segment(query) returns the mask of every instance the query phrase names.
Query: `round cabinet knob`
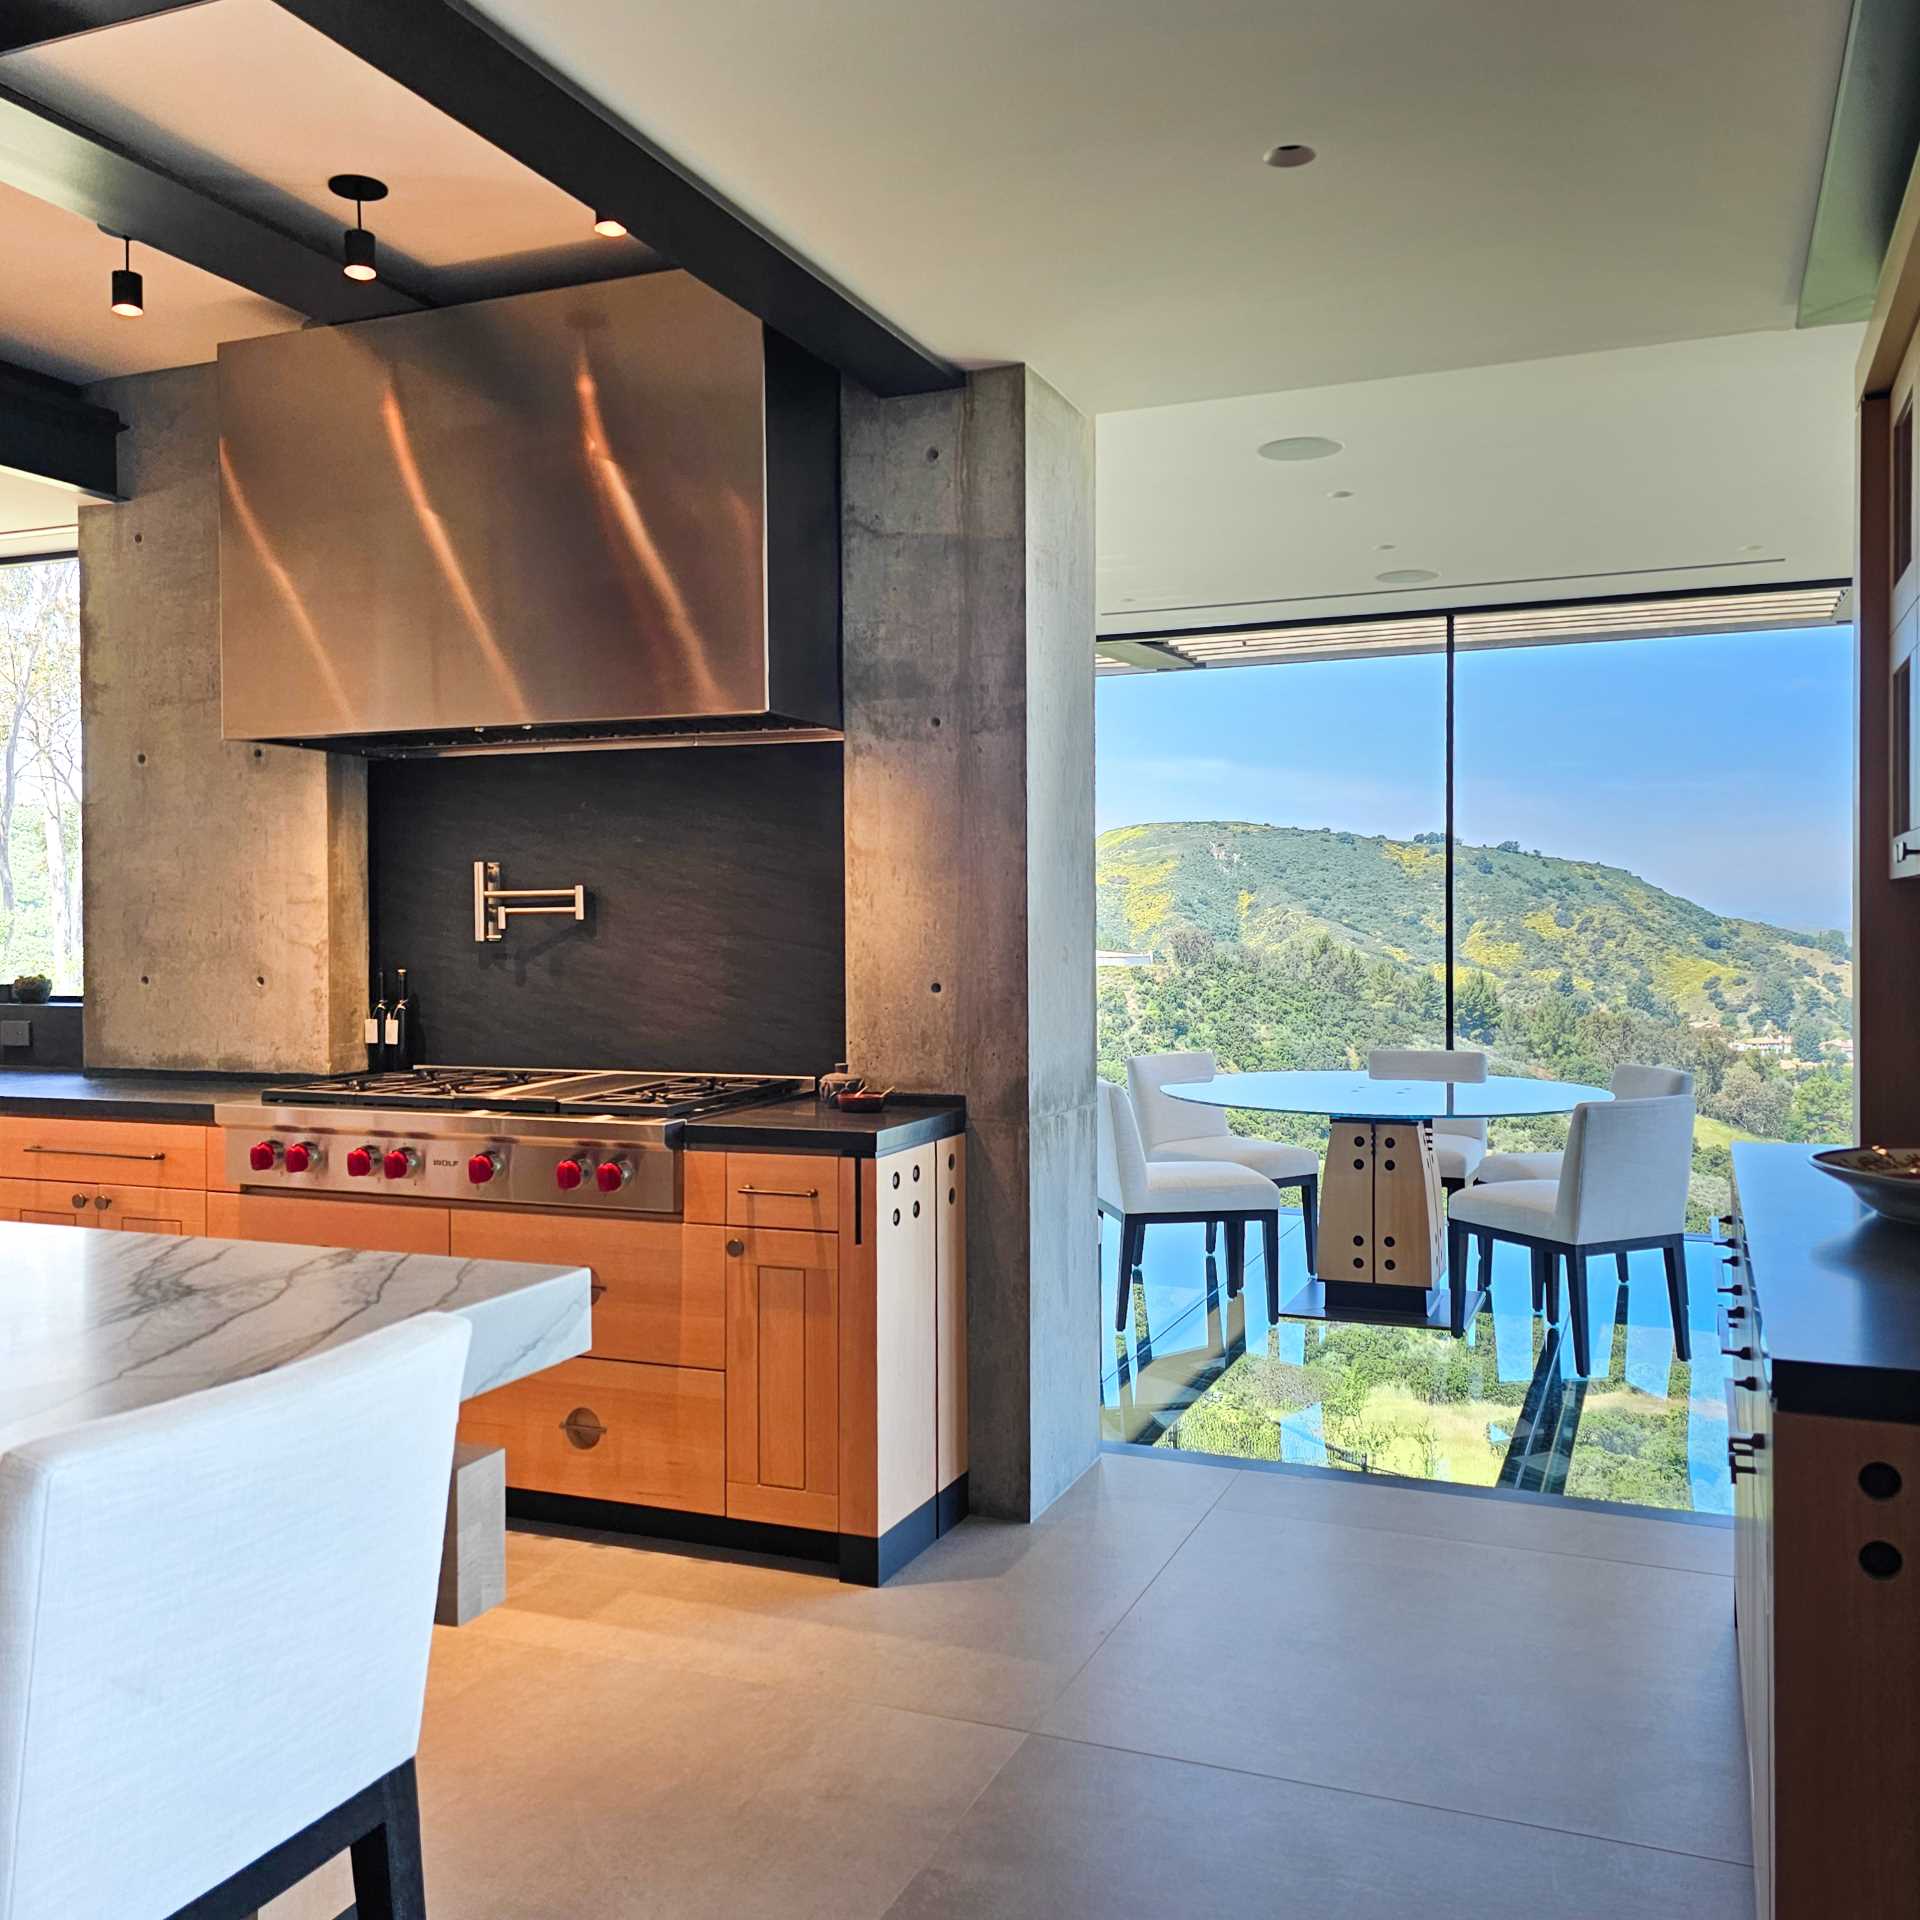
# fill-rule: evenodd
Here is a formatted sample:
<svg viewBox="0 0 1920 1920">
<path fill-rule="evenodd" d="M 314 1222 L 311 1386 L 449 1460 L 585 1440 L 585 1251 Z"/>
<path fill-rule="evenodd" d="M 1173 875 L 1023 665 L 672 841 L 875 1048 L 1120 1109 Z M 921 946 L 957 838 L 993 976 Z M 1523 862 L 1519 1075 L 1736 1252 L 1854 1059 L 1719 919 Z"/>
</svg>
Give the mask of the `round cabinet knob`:
<svg viewBox="0 0 1920 1920">
<path fill-rule="evenodd" d="M 632 1179 L 632 1165 L 624 1160 L 608 1160 L 598 1164 L 595 1171 L 596 1184 L 601 1192 L 611 1194 L 619 1191 Z"/>
<path fill-rule="evenodd" d="M 383 1159 L 383 1170 L 386 1178 L 392 1180 L 404 1178 L 412 1172 L 416 1163 L 416 1154 L 409 1148 L 393 1148 L 386 1152 Z"/>
<path fill-rule="evenodd" d="M 263 1141 L 254 1144 L 249 1151 L 249 1164 L 252 1171 L 261 1172 L 271 1170 L 279 1159 L 281 1150 L 277 1142 Z"/>
<path fill-rule="evenodd" d="M 361 1146 L 350 1150 L 345 1158 L 345 1170 L 350 1177 L 367 1177 L 373 1172 L 374 1150 L 368 1146 Z"/>
<path fill-rule="evenodd" d="M 572 1191 L 582 1186 L 584 1171 L 578 1159 L 566 1158 L 556 1164 L 554 1174 L 556 1184 L 562 1191 Z"/>
<path fill-rule="evenodd" d="M 500 1158 L 494 1151 L 483 1151 L 472 1155 L 467 1164 L 467 1175 L 471 1183 L 477 1186 L 491 1182 L 499 1170 Z"/>
<path fill-rule="evenodd" d="M 303 1173 L 310 1170 L 318 1159 L 319 1149 L 313 1142 L 291 1144 L 285 1149 L 284 1166 L 289 1173 Z"/>
</svg>

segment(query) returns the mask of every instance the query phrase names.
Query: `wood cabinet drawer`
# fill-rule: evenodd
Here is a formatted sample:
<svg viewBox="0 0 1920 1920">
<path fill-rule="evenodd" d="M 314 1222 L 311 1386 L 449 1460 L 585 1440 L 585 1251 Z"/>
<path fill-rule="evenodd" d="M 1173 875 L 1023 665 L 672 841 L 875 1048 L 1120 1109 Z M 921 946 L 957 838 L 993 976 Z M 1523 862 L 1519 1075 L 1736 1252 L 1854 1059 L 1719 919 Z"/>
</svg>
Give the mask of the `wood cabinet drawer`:
<svg viewBox="0 0 1920 1920">
<path fill-rule="evenodd" d="M 594 1274 L 592 1355 L 600 1358 L 717 1369 L 725 1365 L 725 1228 L 667 1221 L 528 1212 L 462 1211 L 453 1215 L 451 1249 L 455 1256 L 589 1266 Z"/>
<path fill-rule="evenodd" d="M 730 1225 L 831 1233 L 838 1229 L 839 1162 L 836 1156 L 727 1153 L 726 1218 Z"/>
<path fill-rule="evenodd" d="M 461 1412 L 460 1439 L 474 1444 L 505 1447 L 510 1487 L 714 1514 L 724 1512 L 725 1376 L 718 1372 L 584 1358 L 570 1361 L 468 1402 Z"/>
<path fill-rule="evenodd" d="M 232 1213 L 234 1237 L 249 1240 L 403 1253 L 447 1254 L 450 1250 L 450 1210 L 404 1203 L 242 1192 Z"/>
<path fill-rule="evenodd" d="M 0 1176 L 16 1179 L 134 1181 L 147 1186 L 205 1190 L 207 1162 L 204 1129 L 198 1125 L 11 1117 L 0 1118 Z"/>
</svg>

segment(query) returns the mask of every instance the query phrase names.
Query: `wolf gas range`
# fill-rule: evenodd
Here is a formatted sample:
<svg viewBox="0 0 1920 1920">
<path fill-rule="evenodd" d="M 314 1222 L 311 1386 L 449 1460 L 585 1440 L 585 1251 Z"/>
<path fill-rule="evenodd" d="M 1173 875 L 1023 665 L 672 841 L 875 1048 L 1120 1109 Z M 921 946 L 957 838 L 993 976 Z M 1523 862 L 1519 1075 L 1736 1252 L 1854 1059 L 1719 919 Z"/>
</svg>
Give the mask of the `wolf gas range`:
<svg viewBox="0 0 1920 1920">
<path fill-rule="evenodd" d="M 687 1120 L 809 1094 L 815 1083 L 807 1078 L 661 1072 L 427 1066 L 398 1072 L 350 1074 L 263 1089 L 257 1100 L 217 1105 L 214 1119 L 224 1131 L 226 1170 L 241 1188 L 263 1191 L 309 1191 L 622 1212 L 675 1213 L 681 1205 L 681 1137 Z"/>
</svg>

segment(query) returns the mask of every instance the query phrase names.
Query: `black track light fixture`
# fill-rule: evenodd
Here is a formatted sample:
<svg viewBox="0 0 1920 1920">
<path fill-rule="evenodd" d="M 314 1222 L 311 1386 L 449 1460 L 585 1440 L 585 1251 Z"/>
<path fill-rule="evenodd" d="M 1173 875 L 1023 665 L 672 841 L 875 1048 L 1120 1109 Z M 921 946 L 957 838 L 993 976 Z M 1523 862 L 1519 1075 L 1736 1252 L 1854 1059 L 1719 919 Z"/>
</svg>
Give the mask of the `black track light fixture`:
<svg viewBox="0 0 1920 1920">
<path fill-rule="evenodd" d="M 110 307 L 113 314 L 122 317 L 141 317 L 144 312 L 144 287 L 142 274 L 131 267 L 130 236 L 116 233 L 110 236 L 120 239 L 123 245 L 123 267 L 112 270 Z"/>
<path fill-rule="evenodd" d="M 378 279 L 375 235 L 363 225 L 362 204 L 377 202 L 387 197 L 389 189 L 385 183 L 371 176 L 343 172 L 330 178 L 328 185 L 332 193 L 355 204 L 354 225 L 345 232 L 342 259 L 344 276 L 356 281 L 369 283 Z"/>
<path fill-rule="evenodd" d="M 614 238 L 627 236 L 629 230 L 627 225 L 616 216 L 602 211 L 596 211 L 593 223 L 593 231 L 600 236 Z"/>
</svg>

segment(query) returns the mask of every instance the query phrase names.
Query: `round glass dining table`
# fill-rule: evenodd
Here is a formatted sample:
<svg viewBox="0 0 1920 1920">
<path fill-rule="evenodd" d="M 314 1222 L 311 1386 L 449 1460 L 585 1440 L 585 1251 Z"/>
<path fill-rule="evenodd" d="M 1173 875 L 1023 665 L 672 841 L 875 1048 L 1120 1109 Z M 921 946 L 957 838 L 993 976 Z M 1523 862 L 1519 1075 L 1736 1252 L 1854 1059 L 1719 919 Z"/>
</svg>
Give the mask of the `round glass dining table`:
<svg viewBox="0 0 1920 1920">
<path fill-rule="evenodd" d="M 1477 1084 L 1379 1078 L 1357 1071 L 1283 1071 L 1220 1074 L 1205 1082 L 1164 1083 L 1163 1092 L 1181 1101 L 1220 1108 L 1327 1115 L 1330 1123 L 1323 1175 L 1302 1191 L 1317 1227 L 1307 1235 L 1315 1284 L 1284 1310 L 1288 1316 L 1380 1318 L 1461 1329 L 1469 1310 L 1463 1274 L 1453 1283 L 1451 1302 L 1435 1297 L 1448 1286 L 1443 1195 L 1428 1122 L 1569 1113 L 1582 1103 L 1611 1100 L 1607 1089 L 1519 1076 L 1495 1076 Z"/>
<path fill-rule="evenodd" d="M 1169 1096 L 1199 1104 L 1256 1111 L 1319 1114 L 1335 1119 L 1403 1120 L 1482 1119 L 1570 1113 L 1578 1104 L 1611 1100 L 1608 1089 L 1520 1076 L 1494 1076 L 1477 1083 L 1376 1079 L 1363 1071 L 1305 1071 L 1223 1073 L 1206 1082 L 1166 1083 L 1162 1089 Z"/>
</svg>

